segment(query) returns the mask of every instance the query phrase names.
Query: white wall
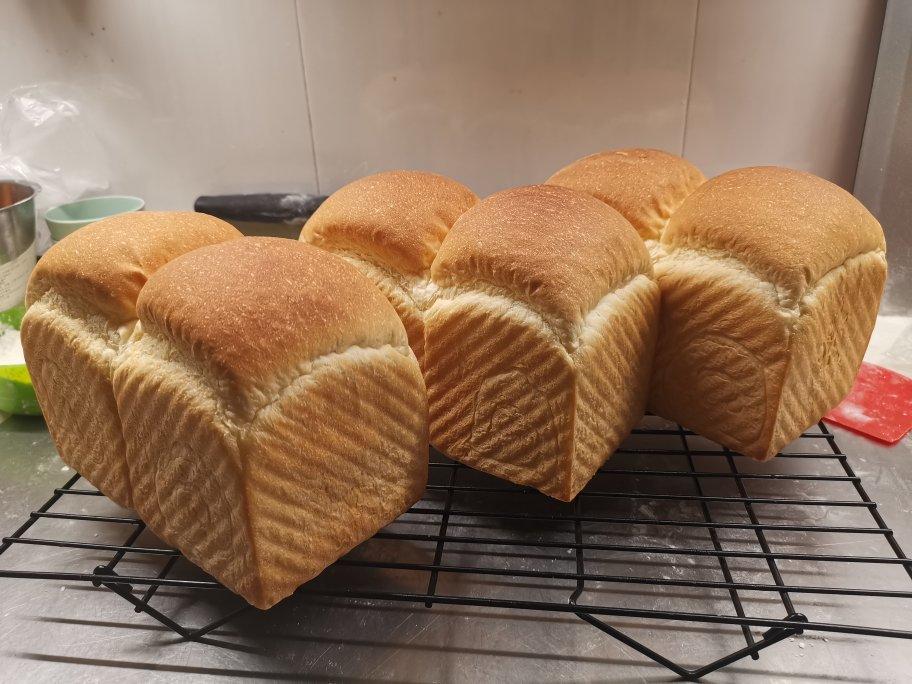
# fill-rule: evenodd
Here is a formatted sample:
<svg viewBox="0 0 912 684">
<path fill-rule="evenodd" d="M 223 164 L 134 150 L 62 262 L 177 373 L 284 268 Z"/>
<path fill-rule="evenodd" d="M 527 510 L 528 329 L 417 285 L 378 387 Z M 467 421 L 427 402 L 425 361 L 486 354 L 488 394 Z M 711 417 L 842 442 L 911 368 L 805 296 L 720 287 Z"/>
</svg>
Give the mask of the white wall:
<svg viewBox="0 0 912 684">
<path fill-rule="evenodd" d="M 539 181 L 580 155 L 617 146 L 656 146 L 687 155 L 710 176 L 730 167 L 759 163 L 780 163 L 807 169 L 852 187 L 884 9 L 883 0 L 698 0 L 590 2 L 385 0 L 372 2 L 317 0 L 2 0 L 0 95 L 28 83 L 65 82 L 81 96 L 82 117 L 90 123 L 106 153 L 112 191 L 143 195 L 151 208 L 188 208 L 197 194 L 280 189 L 327 192 L 360 175 L 390 167 L 428 168 L 455 176 L 483 195 L 513 184 Z"/>
</svg>

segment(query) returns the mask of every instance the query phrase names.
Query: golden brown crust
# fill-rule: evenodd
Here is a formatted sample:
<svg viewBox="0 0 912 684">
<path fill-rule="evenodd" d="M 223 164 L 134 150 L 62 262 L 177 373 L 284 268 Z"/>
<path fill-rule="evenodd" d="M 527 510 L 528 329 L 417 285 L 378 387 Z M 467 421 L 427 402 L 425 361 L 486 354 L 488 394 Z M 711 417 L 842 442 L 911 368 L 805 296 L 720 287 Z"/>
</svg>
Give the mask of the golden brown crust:
<svg viewBox="0 0 912 684">
<path fill-rule="evenodd" d="M 443 243 L 432 266 L 432 279 L 438 286 L 493 286 L 547 314 L 558 316 L 571 323 L 579 323 L 604 295 L 638 274 L 653 274 L 649 253 L 627 220 L 616 211 L 586 194 L 558 186 L 534 185 L 502 191 L 485 199 L 458 219 Z"/>
<path fill-rule="evenodd" d="M 136 305 L 143 328 L 166 338 L 216 376 L 246 383 L 269 383 L 278 374 L 294 371 L 302 362 L 352 347 L 407 346 L 404 327 L 386 298 L 357 269 L 329 253 L 294 240 L 278 238 L 245 238 L 197 250 L 169 263 L 150 278 Z"/>
<path fill-rule="evenodd" d="M 41 259 L 31 275 L 25 301 L 29 306 L 50 290 L 56 290 L 62 296 L 99 312 L 116 324 L 134 319 L 136 299 L 147 280 L 156 270 L 175 257 L 200 247 L 241 237 L 241 233 L 228 223 L 208 215 L 192 212 L 137 212 L 117 215 L 91 224 L 68 236 L 52 247 Z"/>
<path fill-rule="evenodd" d="M 775 284 L 786 306 L 794 306 L 808 289 L 830 271 L 851 258 L 868 252 L 886 249 L 883 233 L 878 221 L 852 195 L 832 183 L 808 173 L 779 167 L 750 167 L 727 172 L 707 182 L 692 194 L 672 217 L 662 237 L 662 244 L 669 252 L 679 249 L 707 250 L 737 259 L 761 278 Z"/>
<path fill-rule="evenodd" d="M 421 372 L 407 345 L 405 330 L 390 304 L 362 273 L 336 256 L 298 241 L 275 238 L 245 238 L 211 248 L 203 248 L 173 261 L 150 278 L 136 305 L 143 331 L 131 344 L 114 375 L 114 392 L 123 425 L 135 507 L 150 529 L 228 587 L 259 608 L 271 606 L 406 510 L 422 493 L 427 476 L 427 409 Z"/>
<path fill-rule="evenodd" d="M 30 307 L 22 322 L 22 342 L 32 382 L 48 428 L 61 459 L 118 505 L 132 507 L 130 483 L 125 458 L 125 445 L 111 383 L 113 360 L 107 336 L 89 328 L 82 322 L 65 314 L 51 301 L 42 300 Z"/>
<path fill-rule="evenodd" d="M 871 253 L 848 260 L 843 268 L 835 269 L 818 282 L 803 302 L 802 315 L 789 341 L 790 357 L 788 369 L 782 386 L 775 428 L 770 445 L 765 454 L 750 454 L 760 458 L 769 458 L 839 403 L 851 389 L 871 337 L 886 278 L 887 265 L 883 253 Z"/>
<path fill-rule="evenodd" d="M 686 200 L 670 221 L 661 241 L 667 254 L 657 262 L 656 273 L 662 292 L 662 317 L 649 405 L 654 411 L 746 455 L 763 460 L 771 457 L 836 404 L 850 388 L 869 338 L 886 274 L 883 234 L 877 221 L 850 194 L 828 182 L 804 172 L 772 167 L 755 167 L 729 172 L 707 182 Z"/>
<path fill-rule="evenodd" d="M 220 390 L 207 386 L 195 368 L 174 355 L 168 342 L 145 336 L 137 341 L 115 374 L 115 391 L 126 438 L 136 511 L 156 535 L 255 606 L 266 609 L 405 511 L 423 492 L 427 474 L 427 412 L 421 373 L 414 359 L 392 348 L 353 350 L 329 358 L 281 391 L 267 395 L 268 403 L 249 423 L 233 424 L 220 409 Z"/>
<path fill-rule="evenodd" d="M 442 175 L 416 171 L 397 170 L 370 175 L 348 184 L 331 195 L 307 222 L 301 234 L 301 239 L 329 250 L 351 251 L 366 259 L 407 274 L 425 274 L 436 254 L 437 249 L 456 219 L 479 200 L 477 196 L 465 186 Z"/>
<path fill-rule="evenodd" d="M 136 316 L 134 303 L 147 278 L 167 261 L 194 248 L 240 237 L 240 232 L 219 219 L 190 212 L 125 213 L 87 226 L 58 243 L 40 260 L 30 279 L 27 294 L 29 308 L 23 320 L 22 341 L 39 400 L 61 457 L 115 502 L 130 507 L 132 500 L 122 429 L 113 393 L 112 375 L 128 343 Z"/>
<path fill-rule="evenodd" d="M 545 183 L 571 188 L 591 195 L 617 210 L 630 221 L 643 239 L 659 239 L 668 219 L 691 193 L 705 181 L 705 177 L 693 164 L 682 158 L 660 150 L 632 148 L 600 152 L 575 161 L 552 175 Z"/>
<path fill-rule="evenodd" d="M 765 452 L 774 429 L 781 386 L 787 369 L 789 334 L 774 289 L 728 261 L 698 255 L 687 259 L 662 259 L 655 270 L 662 293 L 660 332 L 653 366 L 650 409 L 734 450 L 750 455 Z"/>
<path fill-rule="evenodd" d="M 574 351 L 570 353 L 512 301 L 475 292 L 436 302 L 427 315 L 426 374 L 432 444 L 447 455 L 474 468 L 519 484 L 532 486 L 551 496 L 568 502 L 580 491 L 642 416 L 655 342 L 659 296 L 658 284 L 641 275 L 605 299 L 591 313 Z"/>
</svg>

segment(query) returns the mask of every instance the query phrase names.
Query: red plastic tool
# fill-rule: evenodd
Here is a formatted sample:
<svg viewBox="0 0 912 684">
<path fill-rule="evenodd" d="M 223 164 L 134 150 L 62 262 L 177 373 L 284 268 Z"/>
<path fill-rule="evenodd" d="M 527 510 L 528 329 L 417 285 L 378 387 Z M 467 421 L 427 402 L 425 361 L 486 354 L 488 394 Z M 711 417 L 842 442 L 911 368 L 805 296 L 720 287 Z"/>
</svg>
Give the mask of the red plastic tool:
<svg viewBox="0 0 912 684">
<path fill-rule="evenodd" d="M 824 416 L 824 420 L 837 424 L 889 444 L 894 444 L 904 437 L 912 427 L 912 379 L 874 364 L 863 363 L 853 386 L 847 397 L 837 406 Z"/>
</svg>

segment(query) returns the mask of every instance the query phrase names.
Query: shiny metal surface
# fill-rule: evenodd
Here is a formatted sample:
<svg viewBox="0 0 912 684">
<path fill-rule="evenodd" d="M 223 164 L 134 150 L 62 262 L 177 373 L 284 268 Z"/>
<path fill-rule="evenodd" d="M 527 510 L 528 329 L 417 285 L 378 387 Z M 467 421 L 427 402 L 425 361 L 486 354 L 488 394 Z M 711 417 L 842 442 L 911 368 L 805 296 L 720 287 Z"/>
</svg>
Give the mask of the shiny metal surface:
<svg viewBox="0 0 912 684">
<path fill-rule="evenodd" d="M 36 262 L 35 241 L 35 208 L 34 199 L 39 189 L 37 185 L 11 180 L 0 180 L 0 312 L 21 303 L 24 296 L 27 279 Z"/>
<path fill-rule="evenodd" d="M 96 680 L 140 681 L 217 674 L 258 679 L 382 678 L 410 681 L 473 681 L 492 679 L 519 681 L 582 680 L 669 680 L 672 675 L 573 617 L 436 606 L 432 608 L 320 600 L 309 604 L 296 600 L 264 615 L 254 613 L 218 632 L 219 638 L 234 645 L 224 648 L 177 641 L 171 633 L 132 611 L 122 599 L 109 592 L 80 585 L 28 580 L 0 580 L 0 678 L 7 681 Z M 912 645 L 905 641 L 837 635 L 804 635 L 772 647 L 756 662 L 747 660 L 710 677 L 711 682 L 738 679 L 759 681 L 778 676 L 816 681 L 903 681 L 912 668 Z M 0 427 L 0 526 L 6 534 L 71 474 L 60 462 L 41 420 L 14 417 Z M 912 441 L 908 438 L 890 450 L 839 430 L 839 440 L 902 544 L 912 546 Z M 698 665 L 732 646 L 732 630 L 672 623 L 646 625 L 628 619 L 611 622 L 666 652 Z M 896 623 L 900 607 L 863 599 L 851 608 L 852 622 L 868 624 Z M 167 600 L 182 603 L 191 622 L 201 622 L 232 599 L 213 594 L 208 601 L 191 602 L 177 590 Z M 845 607 L 824 596 L 810 600 L 822 615 L 845 619 Z M 66 565 L 68 553 L 85 561 L 85 551 L 42 549 L 49 562 Z M 32 557 L 6 555 L 3 567 L 33 567 Z M 864 540 L 852 541 L 832 552 L 865 553 Z M 542 587 L 528 586 L 531 597 L 541 595 Z M 99 529 L 99 541 L 106 541 L 106 530 Z M 815 570 L 794 568 L 795 573 Z"/>
<path fill-rule="evenodd" d="M 0 180 L 0 265 L 13 260 L 24 252 L 35 241 L 35 217 L 34 198 L 38 191 L 38 187 L 23 182 L 7 180 Z"/>
<path fill-rule="evenodd" d="M 400 681 L 671 681 L 672 674 L 572 616 L 439 606 L 392 605 L 327 599 L 293 600 L 264 615 L 254 611 L 214 634 L 226 647 L 186 642 L 131 609 L 123 599 L 106 590 L 51 581 L 0 579 L 0 680 L 5 681 L 126 681 L 209 680 L 212 675 L 253 680 L 345 680 L 388 679 Z M 764 651 L 759 661 L 745 660 L 708 677 L 708 681 L 903 682 L 912 670 L 912 642 L 834 634 L 808 634 L 791 638 Z M 15 417 L 0 426 L 0 531 L 6 534 L 72 474 L 59 460 L 42 421 Z M 840 444 L 905 551 L 912 551 L 912 437 L 889 449 L 834 427 Z M 699 665 L 736 648 L 740 634 L 736 628 L 616 619 L 608 622 L 689 665 Z M 909 628 L 908 602 L 810 595 L 802 599 L 818 619 Z M 222 612 L 235 599 L 214 593 L 199 599 L 177 590 L 163 590 L 158 597 L 195 625 Z M 907 373 L 912 372 L 912 345 L 904 325 L 885 326 L 872 347 L 879 360 Z M 35 568 L 35 552 L 57 567 L 92 559 L 92 552 L 32 547 L 0 556 L 3 568 Z M 802 583 L 818 583 L 820 573 L 835 572 L 842 586 L 860 586 L 883 579 L 858 575 L 859 567 L 846 564 L 833 568 L 794 561 L 788 565 L 788 574 Z M 671 596 L 653 587 L 622 587 L 612 601 L 660 604 Z M 827 552 L 863 555 L 883 552 L 871 539 L 849 538 L 827 547 Z M 696 609 L 726 611 L 725 601 L 713 603 L 711 596 L 676 596 Z M 799 482 L 775 483 L 776 496 L 814 496 L 815 492 Z M 514 550 L 491 548 L 491 555 L 513 565 L 524 562 Z M 545 596 L 551 587 L 529 583 L 520 588 L 530 599 Z M 807 536 L 794 541 L 793 550 L 832 542 Z M 112 541 L 111 530 L 98 528 L 98 542 Z M 825 523 L 839 524 L 843 513 L 826 513 Z M 737 570 L 747 582 L 753 569 L 747 564 Z M 769 598 L 748 596 L 756 610 Z M 695 571 L 668 565 L 663 572 Z M 471 586 L 448 587 L 450 591 L 471 591 Z M 707 566 L 706 572 L 718 574 L 718 567 Z M 864 565 L 863 573 L 880 573 Z"/>
<path fill-rule="evenodd" d="M 912 204 L 912 3 L 902 0 L 888 0 L 879 50 L 853 192 L 880 221 L 885 232 L 890 269 L 882 308 L 884 312 L 907 315 L 912 309 L 912 232 L 908 229 L 910 208 Z"/>
</svg>

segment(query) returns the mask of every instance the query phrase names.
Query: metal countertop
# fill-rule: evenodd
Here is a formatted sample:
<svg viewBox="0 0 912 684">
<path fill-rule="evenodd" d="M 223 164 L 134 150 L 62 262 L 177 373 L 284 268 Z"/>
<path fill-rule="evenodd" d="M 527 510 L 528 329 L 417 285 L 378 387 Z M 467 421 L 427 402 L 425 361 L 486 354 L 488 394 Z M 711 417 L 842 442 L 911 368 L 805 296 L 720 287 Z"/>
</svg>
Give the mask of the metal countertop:
<svg viewBox="0 0 912 684">
<path fill-rule="evenodd" d="M 266 616 L 252 612 L 220 631 L 235 645 L 225 648 L 183 641 L 144 615 L 137 615 L 123 599 L 104 589 L 52 581 L 0 579 L 0 681 L 99 681 L 211 680 L 213 676 L 254 680 L 353 681 L 375 679 L 406 681 L 673 681 L 671 673 L 572 616 L 459 607 L 377 604 L 326 599 L 283 603 Z M 912 670 L 912 641 L 833 634 L 803 634 L 764 650 L 759 661 L 745 660 L 707 677 L 707 681 L 804 681 L 907 682 Z M 59 459 L 41 419 L 12 418 L 0 425 L 0 533 L 7 534 L 73 474 Z M 834 427 L 838 442 L 907 553 L 912 552 L 912 437 L 889 449 Z M 669 622 L 642 623 L 624 618 L 609 620 L 611 624 L 648 639 L 658 651 L 694 648 L 689 664 L 698 665 L 711 659 L 717 646 L 717 627 Z M 912 375 L 912 336 L 906 321 L 880 323 L 868 358 Z M 877 624 L 892 607 L 868 600 L 852 615 L 854 623 Z M 92 553 L 62 549 L 44 549 L 47 558 L 65 563 L 69 555 Z M 821 596 L 804 599 L 827 616 L 833 598 Z M 849 540 L 833 552 L 855 553 Z M 0 556 L 0 566 L 10 568 L 10 559 Z M 529 586 L 530 595 L 542 590 Z"/>
</svg>

